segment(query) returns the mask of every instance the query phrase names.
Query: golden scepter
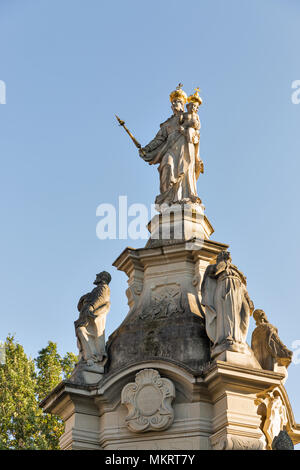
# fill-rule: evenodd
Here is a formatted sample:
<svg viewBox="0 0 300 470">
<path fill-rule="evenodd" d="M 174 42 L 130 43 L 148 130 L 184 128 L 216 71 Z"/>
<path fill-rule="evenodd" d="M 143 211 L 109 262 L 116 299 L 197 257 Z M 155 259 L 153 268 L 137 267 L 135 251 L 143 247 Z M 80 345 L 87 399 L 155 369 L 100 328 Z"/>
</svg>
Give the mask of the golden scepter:
<svg viewBox="0 0 300 470">
<path fill-rule="evenodd" d="M 143 152 L 141 144 L 135 139 L 135 138 L 129 130 L 125 125 L 125 121 L 121 120 L 117 115 L 115 115 L 117 120 L 118 120 L 120 127 L 121 125 L 130 137 L 135 145 L 140 151 L 144 157 L 146 155 L 144 151 Z"/>
</svg>

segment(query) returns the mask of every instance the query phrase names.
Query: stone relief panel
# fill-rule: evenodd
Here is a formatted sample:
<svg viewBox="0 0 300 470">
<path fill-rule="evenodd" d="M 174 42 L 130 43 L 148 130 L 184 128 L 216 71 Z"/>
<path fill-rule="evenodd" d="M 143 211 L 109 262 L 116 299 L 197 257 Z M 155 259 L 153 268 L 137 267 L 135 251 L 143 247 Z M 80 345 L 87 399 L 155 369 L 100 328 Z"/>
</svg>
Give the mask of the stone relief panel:
<svg viewBox="0 0 300 470">
<path fill-rule="evenodd" d="M 247 437 L 249 438 L 243 437 L 230 436 L 227 440 L 226 446 L 226 450 L 263 450 L 263 442 L 258 439 Z"/>
<path fill-rule="evenodd" d="M 211 450 L 206 438 L 200 437 L 198 436 L 194 438 L 187 438 L 183 437 L 179 438 L 165 439 L 157 438 L 159 439 L 153 439 L 153 437 L 149 440 L 143 440 L 139 442 L 121 443 L 105 446 L 105 450 L 158 450 L 169 450 L 173 451 L 177 450 L 181 451 L 186 450 L 199 450 L 199 442 L 202 445 L 201 450 Z"/>
<path fill-rule="evenodd" d="M 211 438 L 211 443 L 214 450 L 264 450 L 264 443 L 262 440 L 250 437 L 244 436 L 227 435 L 216 438 L 215 437 Z"/>
<path fill-rule="evenodd" d="M 126 423 L 130 431 L 134 432 L 161 431 L 168 428 L 172 423 L 174 419 L 174 412 L 172 406 L 172 402 L 175 397 L 175 387 L 171 380 L 165 378 L 161 378 L 159 372 L 153 369 L 144 369 L 136 374 L 135 382 L 129 383 L 123 388 L 121 395 L 121 403 L 127 406 L 128 410 L 128 414 L 126 418 Z"/>
<path fill-rule="evenodd" d="M 181 289 L 179 284 L 174 283 L 168 285 L 158 286 L 152 287 L 150 305 L 144 309 L 140 316 L 141 319 L 154 319 L 165 318 L 183 312 L 182 301 L 182 296 Z"/>
</svg>

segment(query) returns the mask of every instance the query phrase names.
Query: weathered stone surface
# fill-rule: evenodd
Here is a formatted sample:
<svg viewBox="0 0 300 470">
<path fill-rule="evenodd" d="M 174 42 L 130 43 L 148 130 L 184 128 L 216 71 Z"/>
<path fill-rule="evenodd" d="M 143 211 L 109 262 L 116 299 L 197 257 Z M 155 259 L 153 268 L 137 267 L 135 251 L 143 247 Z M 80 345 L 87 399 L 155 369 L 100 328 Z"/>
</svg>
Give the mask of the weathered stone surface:
<svg viewBox="0 0 300 470">
<path fill-rule="evenodd" d="M 201 371 L 210 360 L 210 342 L 205 330 L 204 318 L 200 303 L 200 284 L 209 261 L 215 259 L 218 253 L 227 246 L 207 240 L 203 240 L 200 244 L 191 249 L 188 241 L 157 248 L 129 249 L 125 250 L 114 264 L 121 270 L 125 271 L 129 278 L 128 282 L 130 291 L 129 301 L 130 311 L 121 325 L 110 337 L 107 344 L 109 359 L 106 373 L 110 374 L 119 369 L 138 362 L 156 358 L 172 361 L 196 371 Z"/>
<path fill-rule="evenodd" d="M 219 439 L 214 447 L 214 450 L 263 450 L 264 448 L 263 442 L 259 439 L 251 438 L 243 436 L 238 436 L 226 435 L 223 439 Z"/>
<path fill-rule="evenodd" d="M 279 435 L 275 437 L 272 443 L 272 450 L 294 450 L 294 446 L 292 441 L 286 430 L 281 430 L 283 431 L 280 431 Z"/>
<path fill-rule="evenodd" d="M 109 363 L 107 368 L 110 372 L 137 362 L 156 358 L 160 358 L 176 362 L 195 370 L 200 370 L 210 361 L 209 346 L 209 340 L 206 334 L 203 320 L 192 313 L 188 310 L 178 311 L 170 316 L 164 314 L 163 309 L 157 317 L 150 316 L 143 319 L 137 316 L 129 322 L 127 322 L 117 329 L 110 338 L 108 344 Z"/>
</svg>

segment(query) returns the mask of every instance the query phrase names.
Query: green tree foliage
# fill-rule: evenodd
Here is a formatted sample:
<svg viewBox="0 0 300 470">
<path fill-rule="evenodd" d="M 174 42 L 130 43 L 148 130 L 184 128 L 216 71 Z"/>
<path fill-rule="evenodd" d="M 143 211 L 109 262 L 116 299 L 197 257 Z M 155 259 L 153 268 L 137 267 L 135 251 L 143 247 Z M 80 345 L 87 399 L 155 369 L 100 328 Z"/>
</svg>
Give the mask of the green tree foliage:
<svg viewBox="0 0 300 470">
<path fill-rule="evenodd" d="M 38 403 L 56 386 L 64 379 L 68 379 L 78 358 L 72 353 L 67 353 L 63 358 L 57 353 L 57 344 L 49 341 L 47 346 L 38 353 L 38 357 L 34 361 L 26 355 L 22 346 L 16 342 L 13 336 L 8 336 L 5 343 L 5 363 L 0 366 L 0 449 L 59 449 L 58 441 L 63 431 L 63 424 L 59 418 L 48 414 L 44 414 Z"/>
</svg>

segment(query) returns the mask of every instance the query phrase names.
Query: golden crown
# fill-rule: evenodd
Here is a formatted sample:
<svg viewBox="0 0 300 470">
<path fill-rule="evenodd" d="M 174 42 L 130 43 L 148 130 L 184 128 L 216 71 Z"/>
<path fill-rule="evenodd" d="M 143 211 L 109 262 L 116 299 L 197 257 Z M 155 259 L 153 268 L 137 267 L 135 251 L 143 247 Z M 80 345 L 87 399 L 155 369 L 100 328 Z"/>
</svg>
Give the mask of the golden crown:
<svg viewBox="0 0 300 470">
<path fill-rule="evenodd" d="M 176 88 L 176 90 L 172 91 L 170 94 L 170 101 L 172 102 L 175 100 L 179 100 L 183 101 L 184 105 L 187 101 L 187 97 L 186 93 L 182 90 L 182 86 L 183 86 L 180 82 L 179 84 Z"/>
<path fill-rule="evenodd" d="M 200 89 L 198 88 L 196 88 L 195 91 L 195 93 L 189 96 L 187 99 L 188 102 L 196 103 L 200 106 L 202 104 L 202 100 L 199 94 Z"/>
</svg>

